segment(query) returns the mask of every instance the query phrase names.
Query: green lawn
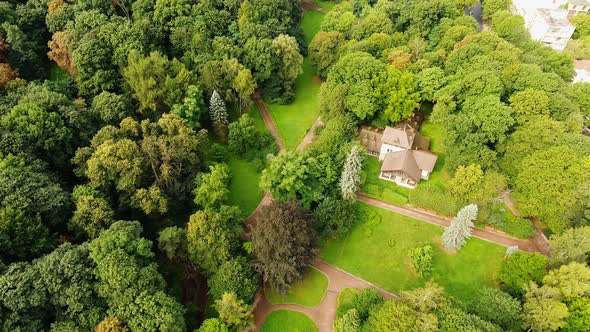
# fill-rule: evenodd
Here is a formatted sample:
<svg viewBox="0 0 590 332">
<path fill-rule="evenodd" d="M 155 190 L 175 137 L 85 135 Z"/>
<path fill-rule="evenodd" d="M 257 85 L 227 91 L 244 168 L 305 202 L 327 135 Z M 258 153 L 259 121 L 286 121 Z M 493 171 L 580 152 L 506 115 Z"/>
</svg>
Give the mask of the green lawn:
<svg viewBox="0 0 590 332">
<path fill-rule="evenodd" d="M 245 216 L 249 216 L 254 211 L 261 200 L 263 195 L 262 191 L 259 187 L 259 183 L 261 174 L 256 168 L 254 162 L 243 159 L 232 153 L 228 153 L 225 161 L 229 167 L 231 172 L 231 178 L 229 186 L 229 204 L 238 206 L 243 211 Z"/>
<path fill-rule="evenodd" d="M 438 158 L 433 171 L 428 180 L 424 181 L 432 185 L 435 185 L 441 188 L 445 188 L 445 183 L 450 179 L 450 175 L 443 169 L 445 164 L 446 154 L 446 149 L 444 143 L 442 128 L 438 125 L 426 120 L 421 124 L 419 131 L 421 135 L 426 136 L 430 138 L 430 150 L 437 154 Z"/>
<path fill-rule="evenodd" d="M 321 84 L 321 80 L 315 75 L 314 69 L 308 57 L 305 57 L 303 65 L 303 72 L 297 79 L 295 85 L 296 93 L 294 101 L 289 105 L 268 104 L 269 111 L 284 143 L 286 149 L 293 150 L 297 147 L 307 132 L 312 126 L 319 114 L 319 93 Z M 302 25 L 306 39 L 308 43 L 319 30 L 323 14 L 313 11 L 309 11 L 304 14 Z"/>
<path fill-rule="evenodd" d="M 459 253 L 447 254 L 440 244 L 440 237 L 444 229 L 440 227 L 361 203 L 355 204 L 363 216 L 359 222 L 344 239 L 326 241 L 320 254 L 324 260 L 385 289 L 392 292 L 398 292 L 423 286 L 430 277 L 440 284 L 451 294 L 461 300 L 469 300 L 481 287 L 497 285 L 497 274 L 506 249 L 504 247 L 474 238 L 469 239 L 467 244 Z M 428 278 L 421 278 L 409 269 L 407 255 L 409 249 L 431 243 L 435 251 L 432 275 Z"/>
<path fill-rule="evenodd" d="M 313 320 L 303 313 L 290 310 L 275 310 L 266 319 L 261 328 L 261 332 L 317 332 L 318 330 Z"/>
<path fill-rule="evenodd" d="M 309 307 L 313 307 L 319 305 L 325 296 L 328 284 L 328 278 L 321 272 L 314 268 L 309 268 L 308 272 L 304 280 L 293 284 L 288 294 L 283 296 L 280 295 L 268 288 L 265 288 L 265 295 L 270 302 L 274 304 L 296 304 Z"/>
</svg>

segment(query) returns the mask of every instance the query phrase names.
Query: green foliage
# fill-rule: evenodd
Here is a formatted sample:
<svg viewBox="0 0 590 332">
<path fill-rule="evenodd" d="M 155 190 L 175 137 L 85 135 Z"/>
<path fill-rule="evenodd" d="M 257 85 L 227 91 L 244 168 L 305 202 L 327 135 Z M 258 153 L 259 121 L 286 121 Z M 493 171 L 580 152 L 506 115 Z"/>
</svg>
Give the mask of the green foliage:
<svg viewBox="0 0 590 332">
<path fill-rule="evenodd" d="M 531 117 L 538 116 L 549 115 L 549 98 L 545 92 L 528 88 L 522 91 L 516 93 L 511 96 L 510 101 L 512 109 L 518 122 L 522 123 L 528 121 Z"/>
<path fill-rule="evenodd" d="M 222 297 L 215 302 L 215 307 L 219 315 L 220 320 L 224 322 L 227 326 L 236 330 L 243 330 L 254 326 L 254 316 L 252 312 L 252 308 L 247 305 L 241 300 L 237 298 L 235 293 L 224 293 Z"/>
<path fill-rule="evenodd" d="M 549 265 L 555 267 L 573 262 L 588 263 L 590 251 L 590 226 L 583 226 L 585 227 L 574 228 L 570 228 L 560 235 L 554 235 L 550 238 L 551 250 L 551 255 L 549 259 Z"/>
<path fill-rule="evenodd" d="M 183 97 L 182 91 L 186 91 L 193 82 L 193 78 L 191 72 L 187 70 L 185 66 L 176 59 L 169 60 L 159 52 L 153 52 L 147 57 L 143 57 L 138 51 L 133 51 L 129 53 L 128 65 L 123 71 L 123 76 L 133 92 L 134 97 L 139 103 L 139 112 L 145 115 L 158 114 L 171 109 L 173 105 L 181 102 Z"/>
<path fill-rule="evenodd" d="M 573 37 L 576 38 L 582 38 L 590 35 L 590 19 L 587 15 L 583 15 L 579 14 L 569 18 L 569 21 L 576 27 Z"/>
<path fill-rule="evenodd" d="M 380 105 L 383 110 L 380 116 L 380 122 L 388 124 L 395 124 L 402 120 L 412 115 L 420 106 L 420 94 L 416 92 L 417 88 L 413 73 L 401 72 L 394 68 L 388 66 L 387 70 L 382 72 L 374 81 L 376 99 L 380 100 Z"/>
<path fill-rule="evenodd" d="M 216 133 L 221 139 L 225 139 L 227 135 L 227 127 L 229 123 L 228 120 L 228 115 L 225 103 L 216 90 L 214 90 L 210 100 L 209 107 L 209 112 L 210 118 L 213 123 Z"/>
<path fill-rule="evenodd" d="M 316 235 L 312 227 L 313 222 L 311 213 L 303 208 L 297 203 L 293 201 L 284 203 L 276 201 L 269 206 L 264 208 L 258 223 L 254 227 L 252 231 L 252 240 L 255 270 L 261 274 L 264 283 L 276 291 L 283 294 L 287 292 L 292 283 L 303 278 L 306 268 L 317 255 L 316 242 Z M 291 263 L 287 265 L 283 263 L 287 261 Z"/>
<path fill-rule="evenodd" d="M 185 95 L 181 103 L 175 104 L 172 107 L 171 112 L 186 120 L 191 128 L 196 129 L 201 127 L 201 120 L 206 112 L 205 105 L 203 97 L 202 92 L 199 86 L 193 85 L 188 85 Z"/>
<path fill-rule="evenodd" d="M 142 228 L 138 222 L 118 221 L 102 233 L 88 245 L 90 256 L 96 264 L 96 275 L 99 281 L 97 287 L 99 295 L 104 298 L 109 308 L 109 312 L 123 320 L 131 330 L 157 330 L 184 331 L 185 327 L 183 318 L 184 308 L 173 298 L 163 291 L 165 283 L 162 277 L 158 272 L 156 264 L 152 262 L 154 255 L 151 250 L 152 242 L 141 237 Z"/>
<path fill-rule="evenodd" d="M 356 197 L 356 193 L 360 190 L 362 165 L 364 157 L 364 151 L 358 146 L 354 145 L 351 149 L 347 156 L 339 182 L 342 198 L 349 202 L 353 202 Z"/>
<path fill-rule="evenodd" d="M 525 158 L 522 162 L 520 171 L 515 181 L 514 190 L 514 197 L 519 204 L 520 211 L 526 216 L 532 216 L 538 218 L 554 232 L 561 233 L 571 225 L 571 219 L 580 198 L 579 192 L 581 183 L 586 181 L 589 175 L 587 162 L 582 158 L 578 157 L 572 148 L 565 146 L 556 146 L 543 151 L 536 152 Z"/>
<path fill-rule="evenodd" d="M 321 201 L 314 211 L 315 221 L 315 228 L 322 237 L 327 238 L 340 238 L 346 234 L 355 222 L 355 214 L 350 203 L 344 201 L 338 198 L 332 196 L 328 196 Z"/>
<path fill-rule="evenodd" d="M 235 207 L 221 206 L 218 211 L 208 209 L 198 211 L 191 216 L 187 228 L 188 250 L 190 260 L 199 266 L 206 274 L 211 275 L 217 271 L 223 263 L 227 261 L 234 256 L 239 248 L 239 237 L 241 229 L 241 222 L 239 209 Z"/>
<path fill-rule="evenodd" d="M 317 72 L 320 77 L 327 77 L 330 67 L 337 62 L 339 55 L 339 50 L 345 42 L 345 38 L 343 34 L 337 31 L 327 32 L 321 31 L 315 35 L 309 46 L 309 55 L 315 67 Z"/>
<path fill-rule="evenodd" d="M 380 306 L 373 311 L 367 320 L 363 328 L 369 331 L 408 331 L 419 327 L 415 311 L 405 304 L 394 300 L 386 301 Z"/>
<path fill-rule="evenodd" d="M 187 255 L 187 234 L 186 230 L 179 227 L 174 226 L 172 227 L 168 227 L 160 231 L 158 239 L 158 248 L 165 253 L 167 257 L 171 260 L 176 259 L 186 259 Z"/>
<path fill-rule="evenodd" d="M 366 288 L 354 293 L 345 301 L 341 301 L 340 296 L 337 311 L 337 317 L 341 318 L 351 311 L 355 311 L 358 319 L 359 323 L 363 323 L 369 316 L 372 311 L 383 304 L 384 300 L 381 294 L 373 288 Z"/>
<path fill-rule="evenodd" d="M 505 10 L 501 10 L 496 12 L 491 16 L 491 20 L 493 31 L 506 40 L 516 45 L 520 45 L 529 40 L 530 38 L 529 34 L 525 27 L 525 21 L 523 17 L 516 15 L 512 15 L 507 8 Z"/>
<path fill-rule="evenodd" d="M 125 96 L 112 93 L 107 91 L 103 91 L 92 99 L 91 109 L 94 113 L 98 114 L 104 123 L 112 125 L 115 125 L 125 118 L 131 115 L 130 108 L 131 108 L 129 100 Z"/>
<path fill-rule="evenodd" d="M 525 302 L 523 309 L 523 317 L 525 322 L 524 327 L 534 330 L 542 331 L 546 330 L 555 331 L 565 326 L 566 322 L 565 320 L 569 314 L 567 306 L 556 298 L 558 295 L 551 288 L 545 287 L 540 288 L 535 284 L 532 283 L 527 290 Z"/>
<path fill-rule="evenodd" d="M 91 147 L 79 149 L 73 161 L 77 164 L 77 174 L 89 178 L 91 186 L 106 194 L 115 189 L 119 200 L 123 205 L 140 209 L 147 214 L 166 212 L 170 198 L 184 200 L 192 190 L 192 182 L 198 170 L 207 133 L 203 130 L 196 134 L 178 115 L 165 114 L 156 122 L 145 120 L 140 123 L 129 118 L 123 120 L 117 128 L 109 126 L 105 127 L 98 132 L 92 142 Z"/>
<path fill-rule="evenodd" d="M 17 211 L 9 207 L 0 210 L 0 260 L 5 263 L 28 260 L 39 256 L 47 251 L 52 245 L 53 240 L 49 234 L 47 227 L 42 223 L 41 218 L 37 215 L 30 217 L 21 211 Z"/>
<path fill-rule="evenodd" d="M 472 202 L 487 203 L 498 197 L 499 193 L 507 187 L 505 178 L 501 174 L 490 171 L 484 173 L 479 165 L 472 165 L 465 166 L 459 166 L 455 172 L 453 177 L 448 184 L 449 191 L 458 201 L 466 203 Z"/>
<path fill-rule="evenodd" d="M 419 186 L 410 192 L 409 199 L 410 204 L 419 207 L 434 211 L 443 215 L 451 216 L 456 214 L 461 207 L 460 202 L 458 202 L 448 193 L 445 190 L 433 185 L 424 184 Z"/>
<path fill-rule="evenodd" d="M 507 10 L 511 3 L 511 0 L 484 0 L 482 3 L 483 11 L 483 15 L 486 20 L 487 20 L 491 19 L 494 14 L 498 12 L 503 10 Z"/>
<path fill-rule="evenodd" d="M 197 331 L 200 332 L 227 332 L 229 331 L 227 326 L 224 322 L 217 318 L 209 318 L 204 321 L 203 322 Z"/>
<path fill-rule="evenodd" d="M 336 319 L 334 323 L 334 332 L 356 332 L 360 330 L 360 320 L 358 316 L 358 312 L 354 309 L 350 309 L 341 317 Z"/>
<path fill-rule="evenodd" d="M 551 270 L 543 279 L 543 283 L 544 287 L 551 287 L 557 289 L 566 300 L 571 300 L 582 296 L 586 294 L 590 291 L 590 268 L 584 263 L 573 262 L 553 270 Z"/>
<path fill-rule="evenodd" d="M 581 297 L 575 299 L 567 304 L 568 310 L 570 314 L 566 319 L 567 325 L 562 329 L 565 331 L 586 331 L 590 325 L 590 300 L 586 297 Z"/>
<path fill-rule="evenodd" d="M 508 294 L 498 289 L 492 288 L 482 288 L 469 307 L 471 312 L 483 319 L 496 324 L 507 330 L 518 330 L 522 324 L 521 317 L 521 304 L 518 300 L 513 298 Z"/>
<path fill-rule="evenodd" d="M 224 293 L 235 293 L 238 298 L 249 304 L 254 302 L 259 283 L 259 279 L 251 267 L 246 257 L 238 257 L 224 262 L 208 281 L 209 289 L 209 294 L 215 299 L 221 299 Z"/>
<path fill-rule="evenodd" d="M 197 204 L 202 207 L 215 209 L 227 202 L 227 197 L 229 193 L 228 186 L 231 177 L 229 168 L 225 163 L 220 163 L 209 167 L 210 173 L 205 174 L 196 180 L 196 187 L 194 191 L 195 196 L 194 201 Z"/>
<path fill-rule="evenodd" d="M 518 251 L 505 258 L 498 276 L 500 280 L 510 294 L 517 296 L 523 295 L 525 293 L 525 289 L 529 284 L 532 281 L 538 284 L 541 282 L 546 272 L 547 257 L 537 253 L 527 253 L 520 251 Z"/>
<path fill-rule="evenodd" d="M 413 248 L 408 251 L 408 256 L 413 267 L 418 274 L 423 277 L 429 275 L 432 269 L 433 250 L 430 245 L 425 245 L 427 246 Z"/>
<path fill-rule="evenodd" d="M 258 131 L 252 118 L 249 114 L 243 114 L 238 120 L 229 124 L 229 129 L 228 144 L 232 152 L 241 155 L 251 155 L 258 151 L 267 149 L 273 139 L 267 134 Z"/>
<path fill-rule="evenodd" d="M 74 188 L 73 196 L 76 207 L 76 209 L 70 221 L 70 227 L 79 232 L 83 232 L 88 238 L 93 239 L 97 237 L 102 230 L 109 228 L 111 224 L 115 221 L 115 214 L 109 203 L 100 192 L 87 186 L 78 186 Z"/>
</svg>

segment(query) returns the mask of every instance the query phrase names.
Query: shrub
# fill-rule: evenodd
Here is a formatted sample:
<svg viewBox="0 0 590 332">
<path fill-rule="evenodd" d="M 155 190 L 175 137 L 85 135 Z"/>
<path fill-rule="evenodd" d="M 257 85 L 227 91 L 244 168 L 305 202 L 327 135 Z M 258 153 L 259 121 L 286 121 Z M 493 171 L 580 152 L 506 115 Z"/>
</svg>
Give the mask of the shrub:
<svg viewBox="0 0 590 332">
<path fill-rule="evenodd" d="M 521 251 L 517 251 L 510 255 L 503 261 L 499 274 L 499 279 L 510 294 L 518 296 L 524 295 L 525 289 L 531 281 L 540 284 L 546 272 L 547 257 L 537 253 L 526 253 Z"/>
<path fill-rule="evenodd" d="M 385 190 L 384 188 L 382 195 L 381 195 L 383 200 L 399 205 L 404 205 L 408 202 L 408 198 L 405 196 L 397 192 L 393 191 L 390 189 L 386 188 Z"/>
<path fill-rule="evenodd" d="M 351 296 L 345 301 L 340 301 L 337 310 L 337 317 L 343 317 L 348 311 L 353 309 L 357 311 L 359 320 L 362 322 L 366 320 L 369 316 L 371 309 L 382 304 L 384 300 L 382 296 L 379 292 L 372 288 L 365 288 Z"/>
<path fill-rule="evenodd" d="M 315 219 L 315 228 L 322 237 L 331 238 L 337 238 L 342 236 L 347 233 L 350 228 L 354 223 L 355 219 L 355 215 L 354 211 L 349 203 L 339 198 L 329 196 L 322 201 L 314 211 Z"/>
<path fill-rule="evenodd" d="M 417 188 L 410 192 L 409 201 L 412 205 L 437 212 L 442 215 L 452 216 L 456 214 L 461 207 L 459 203 L 449 194 L 442 189 L 438 188 L 438 187 L 425 184 L 426 185 L 419 185 Z"/>
<path fill-rule="evenodd" d="M 427 245 L 423 247 L 417 247 L 409 250 L 408 256 L 413 267 L 420 276 L 424 276 L 428 275 L 431 271 L 432 267 L 433 249 L 430 245 Z"/>
</svg>

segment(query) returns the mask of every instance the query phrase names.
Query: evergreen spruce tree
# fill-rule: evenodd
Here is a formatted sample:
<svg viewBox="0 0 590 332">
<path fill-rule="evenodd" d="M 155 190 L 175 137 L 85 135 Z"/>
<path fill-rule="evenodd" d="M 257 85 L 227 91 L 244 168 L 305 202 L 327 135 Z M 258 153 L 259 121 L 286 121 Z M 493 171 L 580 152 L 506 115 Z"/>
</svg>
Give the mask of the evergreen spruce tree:
<svg viewBox="0 0 590 332">
<path fill-rule="evenodd" d="M 225 139 L 227 135 L 228 121 L 228 116 L 225 103 L 221 97 L 215 89 L 210 100 L 209 111 L 210 115 L 216 134 L 220 137 Z"/>
<path fill-rule="evenodd" d="M 362 169 L 362 163 L 363 159 L 362 150 L 360 150 L 358 146 L 353 146 L 347 157 L 341 176 L 340 183 L 340 187 L 343 198 L 351 203 L 356 197 L 356 193 L 360 188 L 361 182 L 361 178 L 360 174 Z"/>
<path fill-rule="evenodd" d="M 451 223 L 445 230 L 441 238 L 443 246 L 448 250 L 459 250 L 466 243 L 466 239 L 470 237 L 474 225 L 472 221 L 476 219 L 478 210 L 477 205 L 471 204 L 461 209 Z"/>
</svg>

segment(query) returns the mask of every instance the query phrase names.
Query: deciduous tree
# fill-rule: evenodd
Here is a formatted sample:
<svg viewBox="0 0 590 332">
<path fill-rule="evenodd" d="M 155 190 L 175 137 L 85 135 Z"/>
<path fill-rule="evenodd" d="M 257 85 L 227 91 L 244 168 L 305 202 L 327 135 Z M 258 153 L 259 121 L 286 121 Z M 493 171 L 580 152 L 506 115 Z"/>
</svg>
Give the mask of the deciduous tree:
<svg viewBox="0 0 590 332">
<path fill-rule="evenodd" d="M 254 259 L 254 267 L 261 275 L 265 283 L 273 289 L 282 293 L 286 293 L 292 283 L 302 279 L 307 267 L 317 255 L 316 236 L 312 226 L 312 215 L 295 201 L 285 202 L 274 201 L 270 206 L 264 208 L 259 222 L 254 227 L 252 231 L 252 240 Z"/>
</svg>

